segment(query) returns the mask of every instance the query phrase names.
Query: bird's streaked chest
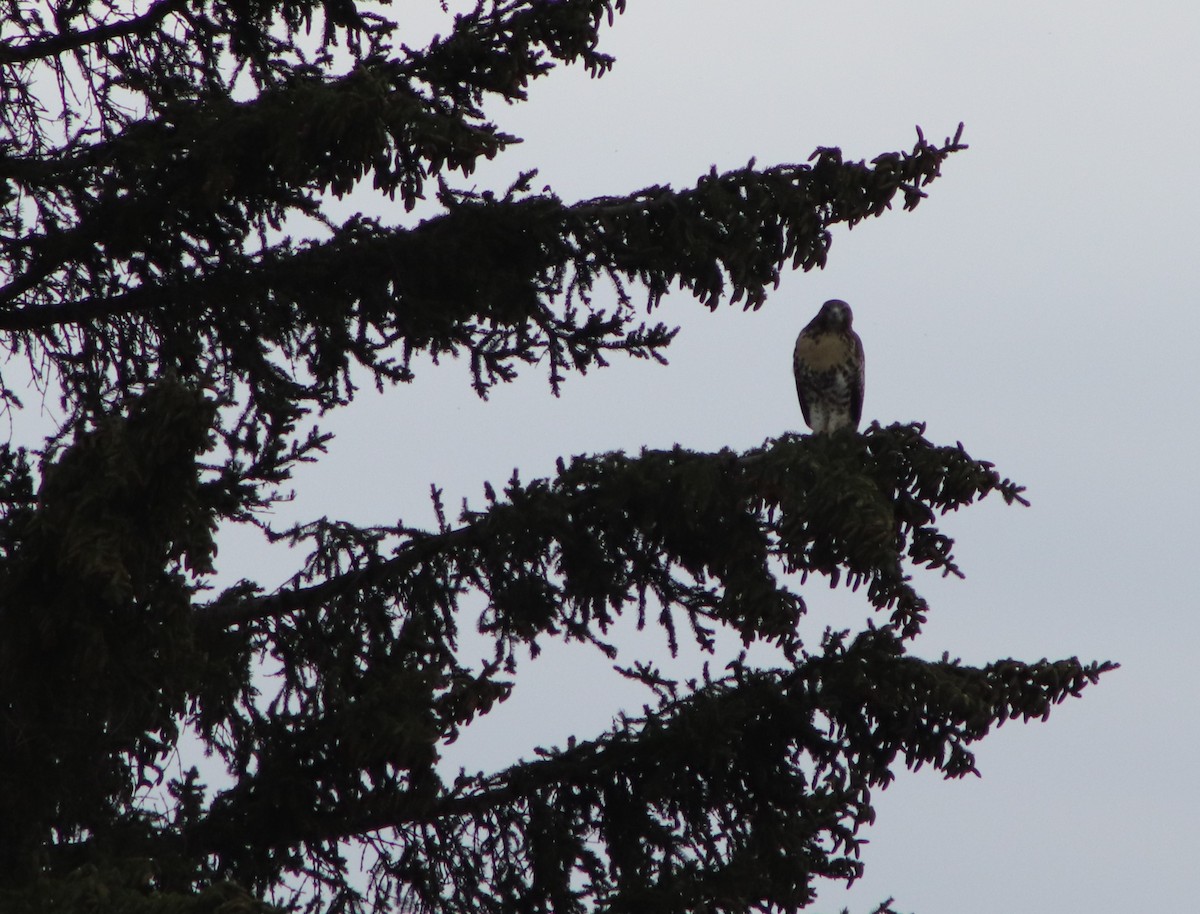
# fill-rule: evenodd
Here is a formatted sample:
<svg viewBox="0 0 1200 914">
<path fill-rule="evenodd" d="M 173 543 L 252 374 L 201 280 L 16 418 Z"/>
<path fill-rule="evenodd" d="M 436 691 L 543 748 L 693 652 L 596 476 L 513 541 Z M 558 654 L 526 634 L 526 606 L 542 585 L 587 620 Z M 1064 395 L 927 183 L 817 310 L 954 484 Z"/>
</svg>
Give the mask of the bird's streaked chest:
<svg viewBox="0 0 1200 914">
<path fill-rule="evenodd" d="M 806 370 L 817 373 L 844 366 L 847 361 L 848 351 L 853 348 L 844 335 L 837 333 L 820 333 L 802 336 L 797 342 L 795 356 L 797 363 L 803 365 Z"/>
</svg>

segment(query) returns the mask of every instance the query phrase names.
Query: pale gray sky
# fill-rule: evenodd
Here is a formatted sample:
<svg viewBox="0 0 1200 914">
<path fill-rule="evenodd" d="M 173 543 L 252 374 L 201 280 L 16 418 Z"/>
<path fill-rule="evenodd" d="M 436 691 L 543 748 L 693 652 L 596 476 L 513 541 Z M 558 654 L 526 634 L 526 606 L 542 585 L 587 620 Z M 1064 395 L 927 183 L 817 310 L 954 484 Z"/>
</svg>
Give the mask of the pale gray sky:
<svg viewBox="0 0 1200 914">
<path fill-rule="evenodd" d="M 631 0 L 602 45 L 618 58 L 614 72 L 597 82 L 578 70 L 557 72 L 534 86 L 529 103 L 492 111 L 502 127 L 527 141 L 475 175 L 476 187 L 500 189 L 533 164 L 565 200 L 625 192 L 658 182 L 686 188 L 709 169 L 803 161 L 817 145 L 838 145 L 854 159 L 912 146 L 915 123 L 939 141 L 964 120 L 970 150 L 953 156 L 916 213 L 894 212 L 837 237 L 825 272 L 789 275 L 761 312 L 709 311 L 678 295 L 660 313 L 683 327 L 667 367 L 627 362 L 570 382 L 555 401 L 538 368 L 479 403 L 459 365 L 421 371 L 414 385 L 362 398 L 326 424 L 340 433 L 326 466 L 301 474 L 297 512 L 370 522 L 427 521 L 429 482 L 444 486 L 450 508 L 520 468 L 525 479 L 551 473 L 556 456 L 642 447 L 745 448 L 802 425 L 790 375 L 791 340 L 826 297 L 849 300 L 868 354 L 866 420 L 924 420 L 934 442 L 963 445 L 1029 488 L 1030 510 L 986 503 L 947 520 L 967 580 L 917 577 L 933 611 L 917 652 L 983 662 L 1004 657 L 1114 659 L 1124 667 L 1044 723 L 1008 724 L 977 747 L 983 778 L 947 783 L 928 771 L 903 775 L 878 800 L 864 878 L 848 893 L 831 883 L 816 910 L 866 912 L 886 897 L 917 914 L 1184 911 L 1195 906 L 1198 690 L 1192 670 L 1199 632 L 1195 575 L 1199 490 L 1193 422 L 1200 379 L 1196 360 L 1199 185 L 1191 162 L 1200 143 L 1200 6 L 1181 2 L 1014 2 L 984 5 L 939 0 L 803 3 L 792 0 Z M 527 667 L 513 700 L 461 744 L 456 762 L 474 768 L 507 762 L 539 743 L 595 735 L 628 697 L 595 658 L 568 650 Z M 865 615 L 864 600 L 818 588 L 805 592 L 817 626 L 853 623 Z M 409 0 L 395 8 L 431 30 L 437 3 Z M 262 572 L 254 553 L 233 574 Z"/>
</svg>

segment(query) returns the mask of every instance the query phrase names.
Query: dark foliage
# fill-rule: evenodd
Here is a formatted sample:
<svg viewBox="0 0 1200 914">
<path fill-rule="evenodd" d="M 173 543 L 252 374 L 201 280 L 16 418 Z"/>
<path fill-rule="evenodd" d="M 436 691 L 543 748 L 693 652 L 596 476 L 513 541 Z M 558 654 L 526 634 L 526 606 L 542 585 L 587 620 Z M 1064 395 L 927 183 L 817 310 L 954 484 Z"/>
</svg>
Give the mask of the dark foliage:
<svg viewBox="0 0 1200 914">
<path fill-rule="evenodd" d="M 0 6 L 0 337 L 8 351 L 0 397 L 15 412 L 26 377 L 62 401 L 65 420 L 46 440 L 0 447 L 0 908 L 6 911 L 250 912 L 282 907 L 458 912 L 795 911 L 813 900 L 817 878 L 855 879 L 860 828 L 873 820 L 872 796 L 902 765 L 973 774 L 972 742 L 1011 718 L 1042 718 L 1112 665 L 1004 660 L 979 669 L 908 654 L 930 610 L 910 576 L 915 569 L 960 573 L 938 517 L 990 494 L 1021 503 L 1021 488 L 957 447 L 936 447 L 913 425 L 819 438 L 785 436 L 747 454 L 674 451 L 575 457 L 548 480 L 512 481 L 458 518 L 430 530 L 318 520 L 277 531 L 264 520 L 300 462 L 319 459 L 326 441 L 311 417 L 348 401 L 363 378 L 379 386 L 414 380 L 417 354 L 467 359 L 479 394 L 531 364 L 547 365 L 550 388 L 619 354 L 661 360 L 675 330 L 641 319 L 673 287 L 707 305 L 761 306 L 785 269 L 823 266 L 834 227 L 918 203 L 961 137 L 853 163 L 826 147 L 803 163 L 708 174 L 684 191 L 664 186 L 570 204 L 526 177 L 500 193 L 464 191 L 453 180 L 517 141 L 488 119 L 489 100 L 522 101 L 530 81 L 572 61 L 601 76 L 611 65 L 598 36 L 624 0 L 483 0 L 423 49 L 401 45 L 390 20 L 355 0 L 154 0 L 138 5 L 105 0 Z M 505 769 L 446 777 L 441 749 L 508 696 L 523 657 L 556 639 L 590 643 L 649 691 L 642 711 Z M 776 648 L 776 670 L 731 657 L 720 672 L 682 683 L 616 648 L 612 629 L 624 617 L 675 651 L 686 638 L 713 652 L 721 632 Z M 247 522 L 307 555 L 287 586 L 269 594 L 253 581 L 213 593 L 218 526 Z M 814 578 L 862 590 L 875 622 L 804 643 L 802 588 Z M 365 183 L 423 220 L 334 219 L 331 202 Z M 226 779 L 208 787 L 176 764 L 188 735 L 224 763 Z M 492 648 L 483 663 L 463 658 L 459 627 L 477 628 Z"/>
</svg>

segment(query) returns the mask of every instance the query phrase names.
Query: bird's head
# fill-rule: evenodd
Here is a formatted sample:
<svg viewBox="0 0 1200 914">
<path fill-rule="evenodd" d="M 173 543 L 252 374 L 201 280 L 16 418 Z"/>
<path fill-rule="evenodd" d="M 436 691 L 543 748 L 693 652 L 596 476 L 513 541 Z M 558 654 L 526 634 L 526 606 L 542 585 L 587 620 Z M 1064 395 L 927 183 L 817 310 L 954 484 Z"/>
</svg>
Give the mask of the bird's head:
<svg viewBox="0 0 1200 914">
<path fill-rule="evenodd" d="M 850 306 L 844 301 L 835 299 L 824 302 L 817 317 L 823 326 L 830 330 L 849 330 L 852 324 L 853 316 Z"/>
</svg>

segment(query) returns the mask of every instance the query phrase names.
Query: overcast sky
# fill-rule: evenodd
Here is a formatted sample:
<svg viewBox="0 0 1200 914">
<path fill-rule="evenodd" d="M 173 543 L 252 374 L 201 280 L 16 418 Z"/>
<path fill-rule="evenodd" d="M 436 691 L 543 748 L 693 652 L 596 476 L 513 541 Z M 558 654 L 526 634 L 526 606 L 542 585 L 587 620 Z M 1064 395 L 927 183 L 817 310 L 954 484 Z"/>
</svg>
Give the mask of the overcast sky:
<svg viewBox="0 0 1200 914">
<path fill-rule="evenodd" d="M 602 81 L 565 69 L 536 84 L 527 104 L 492 111 L 502 127 L 527 141 L 476 174 L 477 188 L 501 188 L 531 165 L 565 200 L 629 192 L 657 182 L 685 188 L 710 169 L 804 161 L 817 145 L 838 145 L 854 159 L 912 146 L 915 124 L 940 141 L 964 121 L 970 150 L 953 156 L 917 212 L 896 211 L 836 237 L 827 270 L 788 276 L 760 312 L 708 311 L 684 295 L 667 302 L 660 319 L 683 326 L 668 367 L 628 362 L 571 381 L 556 401 L 539 368 L 480 403 L 459 365 L 422 371 L 413 385 L 362 398 L 328 423 L 339 433 L 327 466 L 302 474 L 297 512 L 371 522 L 428 522 L 428 485 L 442 485 L 451 508 L 519 468 L 526 479 L 551 473 L 556 456 L 650 447 L 747 448 L 802 425 L 790 373 L 791 341 L 825 298 L 849 300 L 867 353 L 866 421 L 925 421 L 935 443 L 958 442 L 1029 488 L 1030 509 L 987 502 L 946 520 L 967 580 L 917 577 L 933 613 L 916 652 L 933 658 L 946 651 L 977 664 L 1004 657 L 1114 659 L 1123 667 L 1044 723 L 1008 724 L 977 746 L 982 778 L 943 783 L 933 772 L 905 773 L 879 797 L 863 878 L 849 893 L 831 883 L 816 910 L 865 913 L 885 897 L 918 914 L 1193 910 L 1200 790 L 1197 786 L 1197 470 L 1197 221 L 1200 193 L 1193 160 L 1200 145 L 1200 6 L 1184 2 L 883 2 L 807 3 L 786 0 L 631 0 L 602 43 L 618 64 Z M 530 745 L 598 734 L 629 694 L 588 654 L 561 650 L 527 668 L 513 699 L 458 747 L 454 764 L 483 768 L 529 754 Z M 819 588 L 804 592 L 818 626 L 861 620 L 866 601 Z M 402 0 L 395 7 L 420 35 L 436 27 L 433 0 Z"/>
</svg>

